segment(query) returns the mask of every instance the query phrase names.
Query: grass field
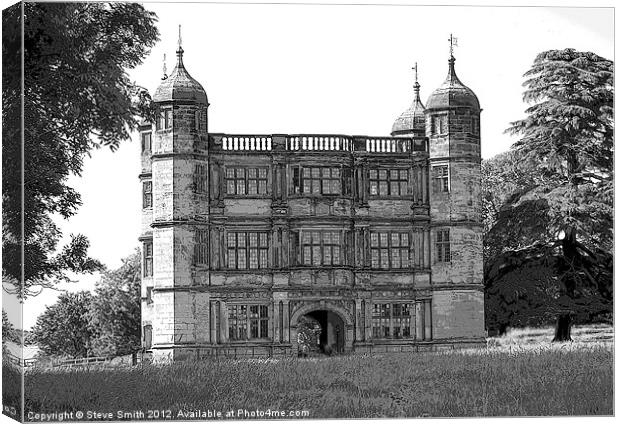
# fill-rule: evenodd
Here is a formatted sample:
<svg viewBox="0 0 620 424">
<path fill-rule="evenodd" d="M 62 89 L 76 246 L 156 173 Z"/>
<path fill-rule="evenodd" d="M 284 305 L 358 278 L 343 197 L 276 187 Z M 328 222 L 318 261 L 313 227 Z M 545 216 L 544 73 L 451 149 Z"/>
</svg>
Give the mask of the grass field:
<svg viewBox="0 0 620 424">
<path fill-rule="evenodd" d="M 608 335 L 613 333 L 610 327 L 590 328 L 574 331 L 576 343 L 560 345 L 547 343 L 552 329 L 511 332 L 504 337 L 490 340 L 491 347 L 486 349 L 413 354 L 399 354 L 303 359 L 292 358 L 268 360 L 224 360 L 195 363 L 178 363 L 166 366 L 145 366 L 123 369 L 56 371 L 32 370 L 25 375 L 26 412 L 73 411 L 98 411 L 169 410 L 172 418 L 177 420 L 179 411 L 212 410 L 225 412 L 232 410 L 308 410 L 308 418 L 339 417 L 409 417 L 591 415 L 613 415 L 613 351 Z M 591 335 L 591 342 L 578 339 Z"/>
</svg>

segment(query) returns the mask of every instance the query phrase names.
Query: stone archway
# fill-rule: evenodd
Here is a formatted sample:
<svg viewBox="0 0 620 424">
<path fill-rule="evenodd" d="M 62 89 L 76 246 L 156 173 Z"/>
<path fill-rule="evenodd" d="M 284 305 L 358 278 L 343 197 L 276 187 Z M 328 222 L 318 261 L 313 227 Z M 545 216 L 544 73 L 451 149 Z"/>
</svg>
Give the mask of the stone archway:
<svg viewBox="0 0 620 424">
<path fill-rule="evenodd" d="M 299 347 L 298 342 L 298 327 L 303 317 L 307 317 L 317 322 L 321 325 L 320 350 L 326 353 L 341 353 L 350 352 L 353 346 L 354 324 L 349 312 L 344 307 L 327 302 L 314 302 L 305 305 L 295 311 L 291 317 L 291 342 L 293 346 L 293 351 L 297 352 Z"/>
</svg>

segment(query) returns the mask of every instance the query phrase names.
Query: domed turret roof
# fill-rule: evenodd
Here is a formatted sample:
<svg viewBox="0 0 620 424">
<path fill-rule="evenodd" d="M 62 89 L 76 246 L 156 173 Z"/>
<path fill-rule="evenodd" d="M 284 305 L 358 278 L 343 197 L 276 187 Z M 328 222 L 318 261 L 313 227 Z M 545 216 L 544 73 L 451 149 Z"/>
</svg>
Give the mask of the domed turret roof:
<svg viewBox="0 0 620 424">
<path fill-rule="evenodd" d="M 431 94 L 427 102 L 427 109 L 440 109 L 456 107 L 467 107 L 479 110 L 480 106 L 477 97 L 472 90 L 463 84 L 456 75 L 454 65 L 455 59 L 451 56 L 449 60 L 449 73 L 444 83 Z"/>
<path fill-rule="evenodd" d="M 395 121 L 392 128 L 392 136 L 407 134 L 413 132 L 418 132 L 425 133 L 425 118 L 424 113 L 426 109 L 421 101 L 419 93 L 420 89 L 420 84 L 416 81 L 414 88 L 414 99 L 410 107 L 401 114 Z"/>
<path fill-rule="evenodd" d="M 206 92 L 200 83 L 193 78 L 187 71 L 184 66 L 182 58 L 184 52 L 180 44 L 177 53 L 177 63 L 171 74 L 158 87 L 153 97 L 153 102 L 161 102 L 177 100 L 194 101 L 194 102 L 208 104 Z"/>
</svg>

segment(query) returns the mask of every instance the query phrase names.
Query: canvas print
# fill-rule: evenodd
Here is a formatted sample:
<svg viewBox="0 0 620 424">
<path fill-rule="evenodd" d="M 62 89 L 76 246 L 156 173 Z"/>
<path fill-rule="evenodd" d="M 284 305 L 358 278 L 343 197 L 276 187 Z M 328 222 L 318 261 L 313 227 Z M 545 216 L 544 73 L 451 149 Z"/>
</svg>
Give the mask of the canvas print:
<svg viewBox="0 0 620 424">
<path fill-rule="evenodd" d="M 409 4 L 26 2 L 3 9 L 2 269 L 3 273 L 2 414 L 19 422 L 165 420 L 266 419 L 613 416 L 614 11 L 613 7 L 551 7 L 437 6 Z"/>
</svg>

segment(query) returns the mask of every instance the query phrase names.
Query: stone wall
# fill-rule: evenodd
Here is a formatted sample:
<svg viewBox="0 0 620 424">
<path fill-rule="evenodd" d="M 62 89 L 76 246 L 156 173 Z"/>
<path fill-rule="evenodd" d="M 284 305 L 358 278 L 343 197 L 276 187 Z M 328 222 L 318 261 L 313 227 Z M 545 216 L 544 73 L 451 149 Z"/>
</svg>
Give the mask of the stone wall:
<svg viewBox="0 0 620 424">
<path fill-rule="evenodd" d="M 484 295 L 482 290 L 441 290 L 433 292 L 432 308 L 433 320 L 433 339 L 468 339 L 483 338 L 485 333 L 484 326 Z"/>
</svg>

